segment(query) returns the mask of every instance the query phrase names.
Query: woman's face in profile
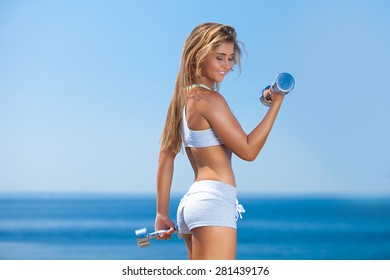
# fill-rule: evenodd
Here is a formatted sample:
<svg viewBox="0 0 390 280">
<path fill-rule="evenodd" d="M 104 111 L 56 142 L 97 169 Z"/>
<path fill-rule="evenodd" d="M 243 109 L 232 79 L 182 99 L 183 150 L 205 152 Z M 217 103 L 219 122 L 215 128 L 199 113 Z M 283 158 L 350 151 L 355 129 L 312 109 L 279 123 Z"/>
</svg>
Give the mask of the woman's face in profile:
<svg viewBox="0 0 390 280">
<path fill-rule="evenodd" d="M 234 47 L 234 42 L 224 42 L 219 46 L 211 53 L 207 57 L 203 65 L 202 70 L 203 75 L 212 85 L 214 82 L 221 83 L 227 73 L 231 70 L 235 63 L 234 58 L 235 58 Z"/>
</svg>

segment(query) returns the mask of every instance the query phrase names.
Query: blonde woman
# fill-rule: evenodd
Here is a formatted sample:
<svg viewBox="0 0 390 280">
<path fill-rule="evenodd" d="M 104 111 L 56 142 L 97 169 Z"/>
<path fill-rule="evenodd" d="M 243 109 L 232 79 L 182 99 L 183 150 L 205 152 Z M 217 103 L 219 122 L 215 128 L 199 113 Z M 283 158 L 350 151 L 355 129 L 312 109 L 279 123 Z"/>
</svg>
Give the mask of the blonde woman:
<svg viewBox="0 0 390 280">
<path fill-rule="evenodd" d="M 253 161 L 257 156 L 264 145 L 274 123 L 284 97 L 271 92 L 273 102 L 267 113 L 250 134 L 246 134 L 232 113 L 224 98 L 218 91 L 219 85 L 236 64 L 240 66 L 241 49 L 236 38 L 236 32 L 232 27 L 216 23 L 205 23 L 196 27 L 188 37 L 183 48 L 180 68 L 171 102 L 168 111 L 162 137 L 157 176 L 157 208 L 155 230 L 170 229 L 167 233 L 161 234 L 160 239 L 169 239 L 174 229 L 174 224 L 168 214 L 171 187 L 174 170 L 174 159 L 183 144 L 195 176 L 194 182 L 181 200 L 177 212 L 178 227 L 185 240 L 189 259 L 236 259 L 236 221 L 243 211 L 243 207 L 237 201 L 236 183 L 231 163 L 232 152 L 244 160 Z"/>
</svg>

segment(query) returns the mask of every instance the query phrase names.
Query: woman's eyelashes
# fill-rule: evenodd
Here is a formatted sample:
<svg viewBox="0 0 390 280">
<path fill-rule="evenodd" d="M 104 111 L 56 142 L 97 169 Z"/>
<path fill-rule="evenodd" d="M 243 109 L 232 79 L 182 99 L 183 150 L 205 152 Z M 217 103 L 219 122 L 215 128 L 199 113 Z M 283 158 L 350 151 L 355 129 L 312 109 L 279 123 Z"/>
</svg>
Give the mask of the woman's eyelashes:
<svg viewBox="0 0 390 280">
<path fill-rule="evenodd" d="M 228 59 L 229 62 L 234 62 L 234 57 L 231 57 L 229 58 Z M 222 61 L 225 59 L 222 57 L 216 57 L 217 60 Z"/>
</svg>

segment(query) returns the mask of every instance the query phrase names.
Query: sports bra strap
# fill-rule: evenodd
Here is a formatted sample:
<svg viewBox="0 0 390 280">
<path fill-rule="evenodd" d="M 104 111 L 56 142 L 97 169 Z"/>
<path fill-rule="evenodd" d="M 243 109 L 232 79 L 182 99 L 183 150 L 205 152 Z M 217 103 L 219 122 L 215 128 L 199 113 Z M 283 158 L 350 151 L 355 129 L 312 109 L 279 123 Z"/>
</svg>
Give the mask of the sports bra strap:
<svg viewBox="0 0 390 280">
<path fill-rule="evenodd" d="M 193 88 L 200 87 L 210 90 L 212 90 L 211 88 L 203 84 L 192 84 L 192 85 L 187 87 L 188 92 L 189 91 L 193 89 Z"/>
</svg>

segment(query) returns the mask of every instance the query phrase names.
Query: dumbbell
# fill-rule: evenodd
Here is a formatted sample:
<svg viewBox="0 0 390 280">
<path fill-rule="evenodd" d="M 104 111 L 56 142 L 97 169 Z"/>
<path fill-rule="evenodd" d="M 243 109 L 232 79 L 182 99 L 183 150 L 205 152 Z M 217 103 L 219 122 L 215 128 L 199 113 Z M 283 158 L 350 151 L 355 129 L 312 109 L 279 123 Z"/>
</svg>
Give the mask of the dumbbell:
<svg viewBox="0 0 390 280">
<path fill-rule="evenodd" d="M 277 94 L 284 95 L 288 94 L 293 89 L 295 85 L 295 81 L 291 74 L 285 73 L 281 73 L 276 76 L 276 77 L 273 83 L 263 89 L 260 98 L 261 103 L 266 106 L 271 106 L 272 102 L 271 95 L 269 90 L 265 96 L 265 91 L 270 89 L 272 87 L 273 91 Z"/>
<path fill-rule="evenodd" d="M 136 240 L 139 248 L 143 248 L 149 246 L 150 246 L 150 239 L 156 238 L 165 232 L 167 232 L 170 230 L 161 230 L 150 233 L 148 233 L 146 228 L 140 228 L 142 229 L 135 230 Z M 173 232 L 178 234 L 178 238 L 182 238 L 182 236 L 180 232 L 178 230 L 177 224 L 176 224 Z"/>
</svg>

